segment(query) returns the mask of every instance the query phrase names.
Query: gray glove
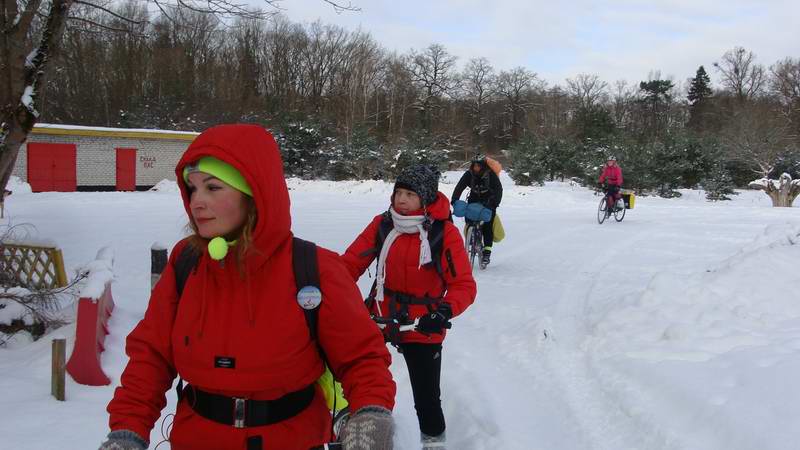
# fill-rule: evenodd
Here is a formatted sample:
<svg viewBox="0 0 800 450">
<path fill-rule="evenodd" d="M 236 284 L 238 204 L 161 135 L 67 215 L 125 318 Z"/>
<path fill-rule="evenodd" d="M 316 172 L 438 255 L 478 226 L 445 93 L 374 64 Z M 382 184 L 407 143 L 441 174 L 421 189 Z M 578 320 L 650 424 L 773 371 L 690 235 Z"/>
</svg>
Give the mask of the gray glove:
<svg viewBox="0 0 800 450">
<path fill-rule="evenodd" d="M 389 410 L 379 406 L 364 406 L 352 415 L 343 427 L 340 439 L 342 443 L 343 450 L 393 450 L 393 419 Z"/>
<path fill-rule="evenodd" d="M 107 437 L 109 439 L 102 444 L 98 450 L 146 450 L 148 446 L 148 442 L 134 432 L 129 430 L 118 430 L 110 432 Z"/>
</svg>

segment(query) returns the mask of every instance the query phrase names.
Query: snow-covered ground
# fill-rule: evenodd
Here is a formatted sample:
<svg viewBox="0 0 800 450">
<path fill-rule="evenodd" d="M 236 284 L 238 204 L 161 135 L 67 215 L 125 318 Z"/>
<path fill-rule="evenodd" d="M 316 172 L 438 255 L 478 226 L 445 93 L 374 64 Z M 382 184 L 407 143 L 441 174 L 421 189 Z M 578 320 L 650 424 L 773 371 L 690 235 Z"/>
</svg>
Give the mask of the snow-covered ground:
<svg viewBox="0 0 800 450">
<path fill-rule="evenodd" d="M 622 223 L 596 224 L 597 196 L 581 187 L 552 182 L 543 187 L 515 187 L 505 178 L 506 191 L 500 212 L 507 232 L 507 240 L 496 245 L 491 267 L 476 274 L 480 293 L 474 306 L 456 320 L 443 352 L 443 397 L 450 449 L 769 450 L 797 449 L 800 432 L 800 244 L 800 208 L 771 208 L 766 194 L 746 191 L 730 202 L 708 203 L 698 191 L 686 191 L 680 199 L 639 198 Z M 102 361 L 113 386 L 88 388 L 68 380 L 66 403 L 50 398 L 50 337 L 67 337 L 70 351 L 75 325 L 66 326 L 37 342 L 17 338 L 0 352 L 0 447 L 12 449 L 95 449 L 107 431 L 106 406 L 126 362 L 123 339 L 143 314 L 149 295 L 149 253 L 152 243 L 171 245 L 183 236 L 186 220 L 174 183 L 163 183 L 157 192 L 115 193 L 31 193 L 19 184 L 7 200 L 5 224 L 34 224 L 33 239 L 58 241 L 70 272 L 94 259 L 99 248 L 110 244 L 115 250 L 113 295 L 117 304 Z M 311 182 L 290 179 L 295 234 L 341 252 L 373 216 L 387 207 L 391 186 L 382 182 Z M 396 448 L 418 449 L 418 432 L 405 365 L 399 356 L 392 368 L 398 384 Z M 441 188 L 448 196 L 459 173 L 449 173 Z M 162 440 L 161 420 L 151 435 L 152 448 Z M 164 416 L 169 426 L 175 399 L 171 394 Z M 365 292 L 371 280 L 365 277 L 360 284 Z"/>
</svg>

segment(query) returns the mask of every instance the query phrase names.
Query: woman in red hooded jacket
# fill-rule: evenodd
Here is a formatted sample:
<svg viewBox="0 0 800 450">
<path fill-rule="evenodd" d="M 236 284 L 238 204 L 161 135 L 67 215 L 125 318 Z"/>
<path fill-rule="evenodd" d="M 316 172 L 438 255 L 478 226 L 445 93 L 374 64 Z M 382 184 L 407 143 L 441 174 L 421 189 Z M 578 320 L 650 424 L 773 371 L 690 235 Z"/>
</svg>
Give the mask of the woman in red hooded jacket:
<svg viewBox="0 0 800 450">
<path fill-rule="evenodd" d="M 301 307 L 294 276 L 289 198 L 278 148 L 272 136 L 260 126 L 227 124 L 206 130 L 193 141 L 175 169 L 193 235 L 175 245 L 168 266 L 153 292 L 144 317 L 127 338 L 126 351 L 130 359 L 108 408 L 111 432 L 100 450 L 136 450 L 148 447 L 151 430 L 166 403 L 165 394 L 177 376 L 189 384 L 181 392 L 169 440 L 172 450 L 307 449 L 330 441 L 330 413 L 317 382 L 325 368 L 317 344 L 323 349 L 330 367 L 341 381 L 353 413 L 340 435 L 345 449 L 391 449 L 395 386 L 389 370 L 390 356 L 377 329 L 362 305 L 360 292 L 335 253 L 318 247 L 316 254 L 322 300 L 318 314 L 317 343 L 312 338 Z M 177 294 L 176 262 L 187 245 L 199 252 L 199 259 L 185 282 L 182 294 Z"/>
<path fill-rule="evenodd" d="M 442 345 L 450 319 L 460 314 L 473 302 L 476 295 L 476 287 L 460 233 L 450 220 L 450 202 L 438 189 L 439 172 L 434 168 L 418 164 L 404 170 L 397 179 L 391 199 L 390 209 L 386 213 L 376 216 L 345 252 L 343 259 L 353 278 L 357 280 L 373 261 L 377 259 L 376 282 L 368 300 L 368 305 L 375 316 L 392 319 L 402 323 L 418 321 L 415 330 L 400 331 L 396 325 L 388 325 L 383 329 L 386 339 L 396 345 L 407 363 L 424 448 L 443 448 L 445 440 L 445 422 L 440 399 L 440 380 Z"/>
</svg>

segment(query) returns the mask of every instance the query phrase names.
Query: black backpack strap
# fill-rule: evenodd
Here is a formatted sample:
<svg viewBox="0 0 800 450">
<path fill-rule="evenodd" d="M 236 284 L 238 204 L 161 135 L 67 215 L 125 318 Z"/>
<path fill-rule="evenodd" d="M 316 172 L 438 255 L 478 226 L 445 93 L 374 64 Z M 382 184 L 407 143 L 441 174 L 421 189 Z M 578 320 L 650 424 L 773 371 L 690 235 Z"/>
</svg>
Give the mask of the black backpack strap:
<svg viewBox="0 0 800 450">
<path fill-rule="evenodd" d="M 393 222 L 390 214 L 388 211 L 382 214 L 382 219 L 376 234 L 375 245 L 373 248 L 366 251 L 361 254 L 362 257 L 375 254 L 375 258 L 376 271 L 381 250 L 386 238 L 393 228 Z M 374 304 L 377 284 L 377 271 L 376 273 L 376 279 L 373 283 L 368 296 L 365 300 L 365 303 L 368 309 L 371 313 L 373 304 Z"/>
<path fill-rule="evenodd" d="M 428 232 L 428 238 L 432 257 L 440 257 L 442 253 L 444 238 L 444 221 L 440 220 L 435 220 L 432 224 L 430 229 Z"/>
<path fill-rule="evenodd" d="M 321 290 L 319 276 L 319 272 L 317 256 L 317 246 L 312 242 L 306 241 L 295 237 L 293 240 L 293 250 L 292 261 L 297 291 L 307 286 L 312 286 Z M 302 309 L 304 314 L 311 338 L 319 345 L 317 341 L 318 333 L 318 318 L 320 305 L 312 309 Z M 327 361 L 323 353 L 323 360 Z M 321 346 L 319 351 L 322 353 Z"/>
<path fill-rule="evenodd" d="M 179 300 L 182 295 L 186 283 L 190 274 L 196 267 L 201 255 L 201 253 L 191 246 L 187 244 L 183 248 L 177 258 L 174 267 L 176 289 Z"/>
<path fill-rule="evenodd" d="M 393 223 L 389 211 L 382 213 L 382 219 L 376 234 L 375 246 L 359 254 L 360 257 L 366 257 L 374 254 L 376 258 L 378 257 L 386 238 L 393 227 Z"/>
<path fill-rule="evenodd" d="M 448 265 L 447 269 L 454 278 L 456 273 L 451 254 L 450 249 L 444 250 L 444 233 L 445 221 L 436 219 L 433 223 L 429 232 L 429 243 L 431 250 L 432 264 L 442 281 L 444 287 L 443 292 L 447 290 L 447 282 L 444 275 L 445 273 L 441 261 L 443 250 Z"/>
<path fill-rule="evenodd" d="M 379 253 L 386 238 L 393 228 L 393 221 L 389 212 L 383 213 L 376 240 L 376 247 Z"/>
<path fill-rule="evenodd" d="M 181 250 L 174 264 L 174 269 L 177 297 L 180 302 L 184 288 L 189 276 L 196 268 L 202 254 L 189 244 L 186 244 Z M 184 385 L 182 378 L 179 378 L 176 388 L 178 400 L 180 402 L 183 396 Z"/>
</svg>

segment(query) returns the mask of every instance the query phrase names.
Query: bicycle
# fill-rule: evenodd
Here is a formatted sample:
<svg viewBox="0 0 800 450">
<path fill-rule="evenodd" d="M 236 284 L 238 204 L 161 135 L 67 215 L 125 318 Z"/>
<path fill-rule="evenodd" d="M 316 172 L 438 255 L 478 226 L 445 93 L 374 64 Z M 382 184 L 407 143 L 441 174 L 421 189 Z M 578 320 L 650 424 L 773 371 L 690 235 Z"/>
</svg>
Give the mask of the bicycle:
<svg viewBox="0 0 800 450">
<path fill-rule="evenodd" d="M 606 193 L 601 199 L 598 207 L 597 216 L 598 223 L 601 224 L 613 214 L 616 221 L 621 222 L 625 216 L 626 210 L 626 206 L 623 199 L 621 197 L 614 202 L 614 206 L 612 210 L 608 210 L 608 203 L 607 199 L 611 196 Z"/>
<path fill-rule="evenodd" d="M 466 202 L 459 200 L 454 204 L 453 213 L 456 217 L 464 217 L 466 225 L 464 232 L 465 234 L 465 248 L 469 258 L 471 268 L 474 270 L 476 258 L 479 262 L 479 266 L 481 270 L 487 269 L 481 258 L 484 246 L 483 241 L 482 226 L 491 219 L 491 211 L 479 203 L 466 204 Z"/>
</svg>

